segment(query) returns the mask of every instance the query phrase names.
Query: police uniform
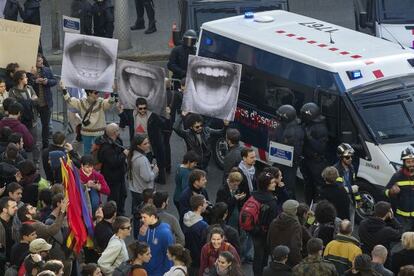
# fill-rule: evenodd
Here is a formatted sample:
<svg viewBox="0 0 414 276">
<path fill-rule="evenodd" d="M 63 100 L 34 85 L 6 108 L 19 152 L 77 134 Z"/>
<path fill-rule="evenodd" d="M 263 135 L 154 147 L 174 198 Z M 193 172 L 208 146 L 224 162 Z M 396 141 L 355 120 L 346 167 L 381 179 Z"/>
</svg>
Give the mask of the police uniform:
<svg viewBox="0 0 414 276">
<path fill-rule="evenodd" d="M 24 14 L 23 22 L 25 23 L 37 25 L 41 25 L 40 12 L 40 1 L 42 0 L 27 0 L 24 4 Z"/>
<path fill-rule="evenodd" d="M 113 38 L 114 26 L 114 6 L 112 0 L 104 0 L 100 2 L 95 0 L 95 2 L 92 7 L 94 28 L 93 31 L 94 36 L 104 37 L 109 38 Z"/>
</svg>

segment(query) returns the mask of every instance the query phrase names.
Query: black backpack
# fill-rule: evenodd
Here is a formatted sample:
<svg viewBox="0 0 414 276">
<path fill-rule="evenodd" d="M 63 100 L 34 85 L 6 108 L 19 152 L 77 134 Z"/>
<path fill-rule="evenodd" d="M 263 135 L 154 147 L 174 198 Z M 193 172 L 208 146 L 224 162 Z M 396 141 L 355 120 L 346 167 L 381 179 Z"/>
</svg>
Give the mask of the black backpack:
<svg viewBox="0 0 414 276">
<path fill-rule="evenodd" d="M 128 276 L 132 274 L 132 270 L 136 268 L 143 268 L 143 266 L 139 265 L 133 265 L 129 262 L 131 261 L 126 261 L 122 263 L 113 271 L 112 276 Z"/>
</svg>

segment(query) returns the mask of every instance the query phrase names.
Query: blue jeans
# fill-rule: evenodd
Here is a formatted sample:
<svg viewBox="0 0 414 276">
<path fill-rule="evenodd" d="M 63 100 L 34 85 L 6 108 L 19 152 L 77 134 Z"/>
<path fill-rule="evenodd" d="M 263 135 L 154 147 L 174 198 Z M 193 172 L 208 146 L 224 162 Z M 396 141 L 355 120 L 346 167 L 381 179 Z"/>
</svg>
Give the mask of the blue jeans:
<svg viewBox="0 0 414 276">
<path fill-rule="evenodd" d="M 88 136 L 82 135 L 83 147 L 83 155 L 91 154 L 92 144 L 93 144 L 95 140 L 98 136 Z"/>
</svg>

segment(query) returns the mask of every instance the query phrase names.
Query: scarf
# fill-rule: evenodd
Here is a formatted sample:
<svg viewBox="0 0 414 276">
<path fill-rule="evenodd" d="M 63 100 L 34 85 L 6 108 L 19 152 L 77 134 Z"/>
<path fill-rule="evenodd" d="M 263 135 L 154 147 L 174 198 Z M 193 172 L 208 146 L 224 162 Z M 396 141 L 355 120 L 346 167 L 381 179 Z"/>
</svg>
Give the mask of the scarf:
<svg viewBox="0 0 414 276">
<path fill-rule="evenodd" d="M 242 160 L 239 164 L 239 168 L 241 169 L 243 173 L 246 177 L 247 178 L 249 191 L 252 192 L 253 190 L 253 183 L 252 183 L 255 173 L 255 168 L 253 165 L 251 168 L 247 168 L 247 167 L 243 161 Z"/>
</svg>

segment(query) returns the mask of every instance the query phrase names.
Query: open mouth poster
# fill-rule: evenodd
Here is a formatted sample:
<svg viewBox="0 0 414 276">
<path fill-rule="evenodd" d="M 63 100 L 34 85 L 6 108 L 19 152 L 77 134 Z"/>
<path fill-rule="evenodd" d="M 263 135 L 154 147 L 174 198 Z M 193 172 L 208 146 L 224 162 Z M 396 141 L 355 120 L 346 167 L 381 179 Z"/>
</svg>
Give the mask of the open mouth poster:
<svg viewBox="0 0 414 276">
<path fill-rule="evenodd" d="M 165 70 L 161 67 L 149 64 L 138 62 L 134 62 L 126 60 L 118 59 L 117 68 L 117 83 L 119 98 L 124 107 L 128 109 L 135 109 L 135 100 L 140 97 L 147 99 L 148 109 L 150 111 L 164 116 L 167 98 L 166 100 L 165 80 L 166 74 Z"/>
<path fill-rule="evenodd" d="M 108 92 L 112 92 L 114 82 L 118 44 L 118 40 L 70 33 L 65 33 L 65 39 L 62 66 L 62 80 L 67 87 L 74 87 Z"/>
<path fill-rule="evenodd" d="M 235 113 L 239 91 L 242 66 L 238 64 L 202 57 L 189 55 L 186 83 L 186 89 L 184 94 L 182 110 L 225 120 L 233 121 Z"/>
</svg>

